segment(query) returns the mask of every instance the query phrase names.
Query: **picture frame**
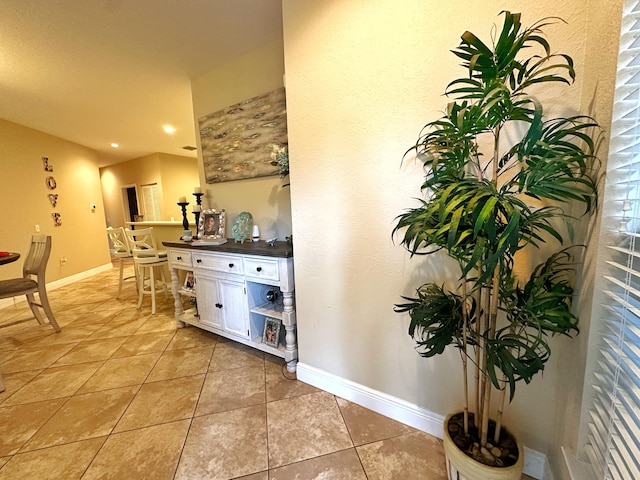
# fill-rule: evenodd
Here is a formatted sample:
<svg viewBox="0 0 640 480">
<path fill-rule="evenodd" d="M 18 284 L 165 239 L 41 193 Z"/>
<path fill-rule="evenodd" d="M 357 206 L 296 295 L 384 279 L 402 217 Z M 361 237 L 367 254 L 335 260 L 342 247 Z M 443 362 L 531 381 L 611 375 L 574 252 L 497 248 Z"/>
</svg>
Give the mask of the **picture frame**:
<svg viewBox="0 0 640 480">
<path fill-rule="evenodd" d="M 263 332 L 263 343 L 274 348 L 278 348 L 280 335 L 281 323 L 279 319 L 268 317 L 266 317 L 265 320 Z"/>
<path fill-rule="evenodd" d="M 225 234 L 226 215 L 224 209 L 219 210 L 217 209 L 209 209 L 205 210 L 202 210 L 199 221 L 198 230 L 198 238 L 206 241 L 226 239 Z"/>
<path fill-rule="evenodd" d="M 193 271 L 188 271 L 185 276 L 184 285 L 183 284 L 183 289 L 189 291 L 193 291 L 195 288 L 195 281 L 196 283 L 195 277 Z"/>
</svg>

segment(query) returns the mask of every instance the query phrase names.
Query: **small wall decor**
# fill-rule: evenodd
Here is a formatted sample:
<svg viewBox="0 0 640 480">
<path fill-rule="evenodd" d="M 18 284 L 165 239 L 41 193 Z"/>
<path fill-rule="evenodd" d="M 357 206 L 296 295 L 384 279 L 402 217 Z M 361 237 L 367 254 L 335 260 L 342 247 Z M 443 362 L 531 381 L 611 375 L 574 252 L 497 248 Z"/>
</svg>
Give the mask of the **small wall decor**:
<svg viewBox="0 0 640 480">
<path fill-rule="evenodd" d="M 45 178 L 46 187 L 50 190 L 54 190 L 58 187 L 54 177 L 50 175 Z M 45 172 L 53 172 L 53 166 L 49 163 L 49 159 L 45 156 L 41 156 Z M 49 193 L 48 198 L 52 207 L 52 208 L 56 208 L 59 195 L 56 193 Z M 61 217 L 61 213 L 54 212 L 52 215 L 54 226 L 57 227 L 62 225 Z"/>
<path fill-rule="evenodd" d="M 274 146 L 287 145 L 286 100 L 284 87 L 250 98 L 199 119 L 199 126 L 206 183 L 215 183 L 248 178 L 276 175 L 280 174 L 280 169 L 272 164 L 271 154 Z"/>
<path fill-rule="evenodd" d="M 53 166 L 49 164 L 49 160 L 48 157 L 44 157 L 43 155 L 42 159 L 44 167 L 44 170 L 48 172 L 53 172 Z"/>
<path fill-rule="evenodd" d="M 263 335 L 263 343 L 274 348 L 278 348 L 280 332 L 281 325 L 281 321 L 279 319 L 268 317 L 266 317 L 264 326 Z"/>
<path fill-rule="evenodd" d="M 232 235 L 236 243 L 238 242 L 241 243 L 250 238 L 252 234 L 253 220 L 252 214 L 248 212 L 241 212 L 236 216 L 233 224 L 231 230 Z"/>
</svg>

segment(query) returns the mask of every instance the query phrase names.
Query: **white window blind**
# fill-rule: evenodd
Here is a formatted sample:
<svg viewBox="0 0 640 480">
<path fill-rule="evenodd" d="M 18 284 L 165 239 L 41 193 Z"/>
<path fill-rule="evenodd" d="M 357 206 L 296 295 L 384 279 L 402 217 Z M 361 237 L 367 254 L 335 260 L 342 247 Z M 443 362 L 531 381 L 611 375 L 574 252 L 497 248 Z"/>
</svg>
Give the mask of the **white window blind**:
<svg viewBox="0 0 640 480">
<path fill-rule="evenodd" d="M 141 186 L 142 193 L 144 217 L 144 221 L 157 221 L 161 220 L 159 194 L 159 189 L 157 184 L 149 184 Z"/>
<path fill-rule="evenodd" d="M 589 415 L 586 451 L 598 479 L 632 480 L 640 478 L 640 0 L 624 0 L 621 34 L 609 154 L 601 239 L 607 246 L 605 272 L 597 272 L 604 278 L 603 307 L 601 311 L 598 352 L 593 374 L 592 404 Z"/>
</svg>

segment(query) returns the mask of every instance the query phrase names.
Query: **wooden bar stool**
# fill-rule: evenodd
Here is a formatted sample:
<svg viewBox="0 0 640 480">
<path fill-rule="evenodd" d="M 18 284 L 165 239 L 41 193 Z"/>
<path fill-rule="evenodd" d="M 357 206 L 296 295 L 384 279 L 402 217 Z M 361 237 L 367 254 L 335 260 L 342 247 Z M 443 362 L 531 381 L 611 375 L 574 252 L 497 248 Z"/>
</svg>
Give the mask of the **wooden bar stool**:
<svg viewBox="0 0 640 480">
<path fill-rule="evenodd" d="M 115 227 L 117 228 L 108 227 L 106 230 L 108 236 L 112 243 L 114 250 L 113 256 L 119 259 L 119 284 L 116 298 L 120 296 L 124 280 L 127 280 L 135 277 L 124 277 L 124 265 L 127 260 L 131 260 L 133 264 L 133 255 L 123 227 Z M 137 285 L 137 278 L 136 280 L 136 287 Z"/>
<path fill-rule="evenodd" d="M 167 250 L 158 250 L 156 241 L 153 235 L 153 227 L 148 228 L 124 231 L 130 246 L 134 261 L 134 265 L 137 271 L 138 285 L 138 301 L 137 308 L 141 308 L 144 295 L 151 295 L 152 314 L 156 314 L 156 292 L 163 291 L 167 297 L 169 291 L 167 285 L 165 274 L 165 265 L 168 265 Z M 159 272 L 155 271 L 159 268 Z"/>
</svg>

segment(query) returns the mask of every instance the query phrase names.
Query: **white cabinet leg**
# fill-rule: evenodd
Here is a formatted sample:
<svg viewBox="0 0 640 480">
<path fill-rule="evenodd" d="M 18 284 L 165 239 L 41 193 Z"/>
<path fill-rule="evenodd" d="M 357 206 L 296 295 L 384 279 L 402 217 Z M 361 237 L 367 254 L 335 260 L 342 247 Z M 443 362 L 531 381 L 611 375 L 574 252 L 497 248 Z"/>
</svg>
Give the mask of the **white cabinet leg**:
<svg viewBox="0 0 640 480">
<path fill-rule="evenodd" d="M 174 297 L 174 307 L 175 309 L 174 314 L 176 321 L 176 326 L 179 328 L 185 328 L 185 323 L 179 319 L 184 312 L 182 302 L 181 294 L 179 293 L 180 285 L 178 274 L 178 270 L 174 268 L 170 268 L 171 282 L 171 287 L 172 293 Z"/>
<path fill-rule="evenodd" d="M 284 310 L 282 316 L 282 321 L 286 331 L 285 338 L 285 353 L 284 357 L 287 365 L 287 369 L 290 373 L 294 373 L 296 371 L 296 367 L 298 355 L 297 350 L 296 325 L 296 318 L 293 306 L 293 291 L 282 291 L 283 297 L 283 302 Z"/>
</svg>

